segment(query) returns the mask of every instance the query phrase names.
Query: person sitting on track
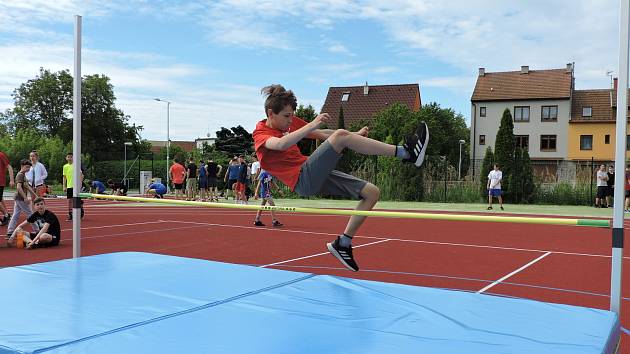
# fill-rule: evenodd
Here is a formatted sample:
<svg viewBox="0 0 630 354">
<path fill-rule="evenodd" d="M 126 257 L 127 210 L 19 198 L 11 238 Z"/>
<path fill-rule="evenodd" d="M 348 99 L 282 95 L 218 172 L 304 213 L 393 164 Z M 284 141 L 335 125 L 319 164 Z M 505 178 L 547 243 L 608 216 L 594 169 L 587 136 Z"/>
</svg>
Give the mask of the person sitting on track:
<svg viewBox="0 0 630 354">
<path fill-rule="evenodd" d="M 418 125 L 415 134 L 408 136 L 402 146 L 390 145 L 367 137 L 369 130 L 367 126 L 354 133 L 343 129 L 334 130 L 319 129 L 321 125 L 331 122 L 331 117 L 326 113 L 320 114 L 308 123 L 295 116 L 297 100 L 292 91 L 288 91 L 280 85 L 263 87 L 262 92 L 266 98 L 264 107 L 266 118 L 258 122 L 253 133 L 255 149 L 262 168 L 266 170 L 300 195 L 307 196 L 318 194 L 336 195 L 361 199 L 355 210 L 371 210 L 379 199 L 380 191 L 375 185 L 334 169 L 346 148 L 362 154 L 371 155 L 392 156 L 420 167 L 423 162 L 429 137 L 428 126 L 423 121 Z M 350 270 L 358 271 L 359 267 L 354 259 L 351 245 L 353 237 L 366 218 L 365 216 L 352 215 L 344 231 L 336 240 L 327 244 L 328 251 Z M 326 140 L 308 157 L 302 155 L 297 144 L 303 138 Z"/>
<path fill-rule="evenodd" d="M 44 199 L 40 197 L 36 197 L 33 202 L 36 211 L 32 214 L 15 229 L 7 243 L 10 246 L 15 246 L 18 242 L 17 237 L 22 237 L 26 249 L 50 247 L 59 245 L 61 236 L 61 229 L 59 220 L 54 213 L 46 208 Z M 39 231 L 30 232 L 28 236 L 23 233 L 23 228 L 29 223 L 33 224 L 33 229 Z"/>
<path fill-rule="evenodd" d="M 167 191 L 165 185 L 159 182 L 153 181 L 152 182 L 149 186 L 148 186 L 146 191 L 145 194 L 150 195 L 152 195 L 154 198 L 163 199 Z"/>
<path fill-rule="evenodd" d="M 258 182 L 254 193 L 255 199 L 262 198 L 261 206 L 268 204 L 272 206 L 276 206 L 275 205 L 272 194 L 272 188 L 275 187 L 281 195 L 283 193 L 281 191 L 275 182 L 272 175 L 264 170 L 259 174 Z M 277 220 L 275 212 L 271 209 L 272 222 L 272 226 L 277 227 L 283 226 L 284 225 Z M 258 210 L 255 219 L 254 226 L 266 226 L 259 220 L 262 214 L 262 210 Z"/>
<path fill-rule="evenodd" d="M 107 184 L 112 191 L 111 193 L 112 195 L 121 196 L 126 196 L 128 190 L 126 185 L 121 182 L 116 182 L 111 179 L 108 179 Z"/>
<path fill-rule="evenodd" d="M 97 180 L 94 180 L 89 183 L 89 193 L 100 194 L 104 194 L 106 190 L 106 189 L 105 185 L 101 182 Z"/>
</svg>

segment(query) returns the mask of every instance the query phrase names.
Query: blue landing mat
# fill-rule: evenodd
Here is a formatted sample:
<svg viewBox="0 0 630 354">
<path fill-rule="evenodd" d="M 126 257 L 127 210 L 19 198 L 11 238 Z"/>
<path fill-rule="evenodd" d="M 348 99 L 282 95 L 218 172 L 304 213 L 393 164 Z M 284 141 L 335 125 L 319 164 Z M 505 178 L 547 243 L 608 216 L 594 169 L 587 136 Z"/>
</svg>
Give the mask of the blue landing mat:
<svg viewBox="0 0 630 354">
<path fill-rule="evenodd" d="M 616 315 L 608 311 L 470 293 L 268 269 L 145 253 L 114 253 L 31 265 L 0 269 L 0 292 L 5 300 L 0 315 L 0 353 L 275 353 L 480 353 L 487 354 L 500 353 L 611 354 L 619 337 L 619 322 Z M 31 299 L 33 303 L 17 306 L 17 302 L 9 299 Z"/>
</svg>

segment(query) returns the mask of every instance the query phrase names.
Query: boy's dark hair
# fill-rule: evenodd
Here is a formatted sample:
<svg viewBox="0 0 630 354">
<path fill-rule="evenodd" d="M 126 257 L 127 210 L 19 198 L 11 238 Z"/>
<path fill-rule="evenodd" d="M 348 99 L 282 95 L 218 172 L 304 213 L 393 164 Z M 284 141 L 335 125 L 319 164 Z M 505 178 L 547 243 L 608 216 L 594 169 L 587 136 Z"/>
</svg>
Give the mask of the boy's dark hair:
<svg viewBox="0 0 630 354">
<path fill-rule="evenodd" d="M 109 185 L 113 185 L 114 183 L 112 179 L 108 179 L 106 183 Z"/>
<path fill-rule="evenodd" d="M 73 152 L 67 152 L 66 156 L 73 156 Z"/>
<path fill-rule="evenodd" d="M 32 164 L 30 160 L 26 159 L 22 159 L 20 162 L 20 166 L 29 165 L 27 166 L 32 166 Z"/>
<path fill-rule="evenodd" d="M 44 198 L 40 197 L 38 197 L 33 200 L 33 204 L 38 204 L 36 203 L 44 202 Z"/>
<path fill-rule="evenodd" d="M 261 93 L 266 97 L 265 104 L 265 115 L 270 108 L 274 114 L 278 114 L 287 106 L 291 106 L 294 111 L 297 107 L 297 100 L 293 92 L 290 90 L 287 91 L 283 86 L 278 84 L 267 86 L 261 89 Z"/>
</svg>

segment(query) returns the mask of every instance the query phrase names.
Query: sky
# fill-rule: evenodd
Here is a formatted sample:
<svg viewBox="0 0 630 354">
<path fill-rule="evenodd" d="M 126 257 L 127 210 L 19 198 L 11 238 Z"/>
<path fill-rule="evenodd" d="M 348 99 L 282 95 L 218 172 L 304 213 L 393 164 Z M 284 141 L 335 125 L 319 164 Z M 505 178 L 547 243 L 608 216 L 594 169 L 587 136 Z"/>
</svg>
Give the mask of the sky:
<svg viewBox="0 0 630 354">
<path fill-rule="evenodd" d="M 81 15 L 83 20 L 82 75 L 103 74 L 110 78 L 117 98 L 116 106 L 130 116 L 129 122 L 143 126 L 142 139 L 166 141 L 166 103 L 154 101 L 154 97 L 170 101 L 170 139 L 191 141 L 200 137 L 213 136 L 220 128 L 241 125 L 251 132 L 257 121 L 264 118 L 262 87 L 278 83 L 295 92 L 299 104 L 312 105 L 319 113 L 329 87 L 418 83 L 423 104 L 436 102 L 461 114 L 470 122 L 470 100 L 480 66 L 488 72 L 520 70 L 520 65 L 529 65 L 530 70 L 564 68 L 567 63 L 575 62 L 576 89 L 607 88 L 611 85 L 607 71 L 618 71 L 618 1 L 606 0 L 539 1 L 465 0 L 313 0 L 305 1 L 283 0 L 167 0 L 101 0 L 0 0 L 0 112 L 13 106 L 12 90 L 38 74 L 40 67 L 55 71 L 67 69 L 73 72 L 74 15 Z"/>
</svg>

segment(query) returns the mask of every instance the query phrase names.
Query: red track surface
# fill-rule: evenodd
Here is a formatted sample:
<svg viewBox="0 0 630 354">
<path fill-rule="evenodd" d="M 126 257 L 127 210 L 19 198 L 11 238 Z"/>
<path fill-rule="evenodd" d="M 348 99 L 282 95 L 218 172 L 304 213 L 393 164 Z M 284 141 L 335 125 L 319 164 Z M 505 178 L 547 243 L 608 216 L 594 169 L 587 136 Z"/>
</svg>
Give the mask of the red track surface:
<svg viewBox="0 0 630 354">
<path fill-rule="evenodd" d="M 334 216 L 284 214 L 279 216 L 285 226 L 279 229 L 253 227 L 254 212 L 218 209 L 154 206 L 136 204 L 88 201 L 82 231 L 82 255 L 127 251 L 142 251 L 291 270 L 425 286 L 459 289 L 514 296 L 545 301 L 608 309 L 609 303 L 611 252 L 610 230 L 584 227 L 375 218 L 368 219 L 355 238 L 355 255 L 362 269 L 357 274 L 346 270 L 326 251 L 325 243 L 332 240 L 344 227 L 348 217 Z M 0 249 L 0 267 L 28 264 L 72 257 L 71 223 L 63 221 L 67 212 L 66 199 L 48 200 L 48 205 L 62 220 L 62 245 L 55 248 L 31 250 Z M 630 286 L 626 280 L 623 293 L 622 327 L 630 328 Z M 630 337 L 623 333 L 621 353 L 630 353 Z M 630 252 L 626 247 L 624 274 L 630 274 L 627 258 Z M 262 222 L 271 225 L 270 215 L 265 212 Z M 0 232 L 5 233 L 7 227 L 1 227 Z"/>
</svg>

